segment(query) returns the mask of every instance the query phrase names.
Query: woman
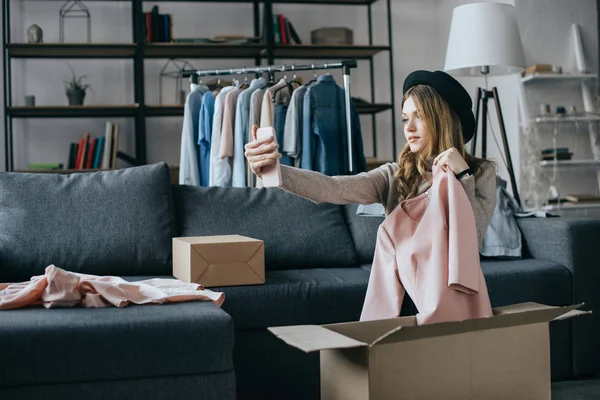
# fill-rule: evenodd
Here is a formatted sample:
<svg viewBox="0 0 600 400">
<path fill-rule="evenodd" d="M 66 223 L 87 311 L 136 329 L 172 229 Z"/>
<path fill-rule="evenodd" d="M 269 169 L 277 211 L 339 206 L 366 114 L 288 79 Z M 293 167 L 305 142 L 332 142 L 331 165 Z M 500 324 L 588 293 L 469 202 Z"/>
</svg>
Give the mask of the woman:
<svg viewBox="0 0 600 400">
<path fill-rule="evenodd" d="M 431 168 L 435 164 L 445 171 L 451 170 L 460 181 L 470 201 L 475 217 L 478 238 L 480 244 L 487 229 L 495 206 L 496 172 L 493 162 L 473 157 L 466 152 L 465 145 L 473 136 L 476 128 L 470 96 L 461 84 L 449 75 L 441 71 L 415 71 L 408 76 L 403 84 L 402 117 L 407 143 L 400 154 L 397 163 L 388 163 L 371 171 L 351 176 L 327 176 L 314 171 L 299 169 L 281 165 L 281 188 L 312 201 L 339 204 L 355 203 L 366 204 L 380 203 L 384 205 L 386 214 L 390 214 L 401 201 L 415 197 L 424 192 L 431 186 L 432 177 Z M 262 168 L 272 163 L 281 156 L 278 152 L 278 146 L 272 138 L 251 141 L 246 146 L 245 155 L 254 173 L 260 177 Z M 253 128 L 255 139 L 257 126 Z"/>
</svg>

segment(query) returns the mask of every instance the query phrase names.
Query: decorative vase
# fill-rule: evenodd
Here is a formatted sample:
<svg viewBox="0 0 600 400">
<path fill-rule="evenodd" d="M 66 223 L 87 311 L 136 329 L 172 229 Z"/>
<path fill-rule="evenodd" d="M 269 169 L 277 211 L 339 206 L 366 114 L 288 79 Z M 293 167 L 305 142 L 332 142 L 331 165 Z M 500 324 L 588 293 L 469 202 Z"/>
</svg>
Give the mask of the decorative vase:
<svg viewBox="0 0 600 400">
<path fill-rule="evenodd" d="M 77 90 L 79 91 L 69 91 L 66 93 L 68 98 L 68 102 L 70 106 L 79 105 L 83 105 L 86 92 L 82 90 Z"/>
</svg>

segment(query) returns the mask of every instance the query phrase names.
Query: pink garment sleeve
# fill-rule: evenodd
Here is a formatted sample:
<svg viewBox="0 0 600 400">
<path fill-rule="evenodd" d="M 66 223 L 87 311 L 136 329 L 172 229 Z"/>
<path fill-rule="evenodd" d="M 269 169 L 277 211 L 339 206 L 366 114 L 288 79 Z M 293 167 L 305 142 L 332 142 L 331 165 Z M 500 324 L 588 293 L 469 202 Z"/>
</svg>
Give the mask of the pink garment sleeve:
<svg viewBox="0 0 600 400">
<path fill-rule="evenodd" d="M 39 300 L 47 286 L 47 281 L 44 276 L 41 276 L 31 280 L 32 281 L 17 283 L 0 283 L 0 310 L 14 309 L 40 303 Z"/>
<path fill-rule="evenodd" d="M 387 231 L 381 226 L 378 231 L 376 246 L 365 299 L 360 319 L 361 321 L 391 318 L 399 316 L 405 292 L 405 290 L 399 279 L 394 245 Z"/>
<path fill-rule="evenodd" d="M 480 265 L 477 232 L 474 214 L 465 190 L 453 174 L 447 172 L 443 178 L 447 183 L 447 196 L 443 196 L 443 201 L 446 201 L 448 237 L 448 286 L 456 290 L 471 294 L 479 292 L 480 274 Z"/>
</svg>

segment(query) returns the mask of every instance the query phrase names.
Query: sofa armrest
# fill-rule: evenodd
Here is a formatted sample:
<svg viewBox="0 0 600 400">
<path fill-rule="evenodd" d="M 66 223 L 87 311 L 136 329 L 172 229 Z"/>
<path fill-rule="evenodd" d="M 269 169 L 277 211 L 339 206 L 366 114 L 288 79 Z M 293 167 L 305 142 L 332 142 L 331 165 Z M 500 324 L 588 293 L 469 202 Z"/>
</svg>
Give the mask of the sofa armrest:
<svg viewBox="0 0 600 400">
<path fill-rule="evenodd" d="M 600 248 L 600 220 L 594 219 L 559 218 L 517 218 L 518 225 L 523 235 L 524 255 L 539 259 L 560 263 L 570 270 L 573 280 L 573 303 L 585 302 L 585 309 L 593 310 L 593 314 L 580 317 L 572 320 L 573 372 L 576 377 L 600 376 L 600 317 Z"/>
</svg>

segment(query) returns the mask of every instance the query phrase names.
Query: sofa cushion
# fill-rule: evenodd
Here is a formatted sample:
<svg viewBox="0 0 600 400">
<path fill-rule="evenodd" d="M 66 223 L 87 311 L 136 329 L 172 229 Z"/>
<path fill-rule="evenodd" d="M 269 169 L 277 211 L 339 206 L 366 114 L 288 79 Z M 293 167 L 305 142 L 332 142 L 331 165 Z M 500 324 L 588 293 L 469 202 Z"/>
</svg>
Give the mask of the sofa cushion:
<svg viewBox="0 0 600 400">
<path fill-rule="evenodd" d="M 213 290 L 225 292 L 225 300 L 222 308 L 233 317 L 236 329 L 253 329 L 284 325 L 333 323 L 358 320 L 365 297 L 369 274 L 363 268 L 348 268 L 300 269 L 295 270 L 267 271 L 265 285 L 212 288 Z"/>
<path fill-rule="evenodd" d="M 201 187 L 182 185 L 173 187 L 178 217 L 179 236 L 195 236 L 237 234 L 263 240 L 265 244 L 266 270 L 273 270 L 356 265 L 356 258 L 354 246 L 343 217 L 340 206 L 329 204 L 317 204 L 277 188 L 239 188 Z"/>
<path fill-rule="evenodd" d="M 69 271 L 102 275 L 171 274 L 171 239 L 176 231 L 169 167 L 164 163 L 102 172 L 66 174 L 0 173 L 0 273 L 0 282 L 20 281 L 29 280 L 33 275 L 43 274 L 46 267 L 52 264 Z"/>
<path fill-rule="evenodd" d="M 153 400 L 176 399 L 194 399 L 199 398 L 198 393 L 202 393 L 201 400 L 236 400 L 236 373 L 232 370 L 228 372 L 161 377 L 149 379 L 145 378 L 121 380 L 89 382 L 79 382 L 64 384 L 51 384 L 30 386 L 8 387 L 0 387 L 0 399 L 7 400 L 24 400 L 28 399 L 91 400 Z"/>
<path fill-rule="evenodd" d="M 356 214 L 358 206 L 356 203 L 342 206 L 347 223 L 357 252 L 358 262 L 363 264 L 368 263 L 372 263 L 375 249 L 378 228 L 384 220 L 384 217 L 376 216 L 364 216 Z"/>
<path fill-rule="evenodd" d="M 82 308 L 54 309 L 34 308 L 0 311 L 0 353 L 11 368 L 0 368 L 0 387 L 52 383 L 85 382 L 184 375 L 229 371 L 232 369 L 233 323 L 230 316 L 212 302 L 203 301 L 138 306 L 133 305 L 122 308 Z"/>
<path fill-rule="evenodd" d="M 481 263 L 493 308 L 494 307 L 529 301 L 533 301 L 550 305 L 569 305 L 572 301 L 572 276 L 567 268 L 557 263 L 533 259 L 522 259 L 518 260 L 486 260 Z"/>
</svg>

